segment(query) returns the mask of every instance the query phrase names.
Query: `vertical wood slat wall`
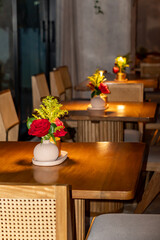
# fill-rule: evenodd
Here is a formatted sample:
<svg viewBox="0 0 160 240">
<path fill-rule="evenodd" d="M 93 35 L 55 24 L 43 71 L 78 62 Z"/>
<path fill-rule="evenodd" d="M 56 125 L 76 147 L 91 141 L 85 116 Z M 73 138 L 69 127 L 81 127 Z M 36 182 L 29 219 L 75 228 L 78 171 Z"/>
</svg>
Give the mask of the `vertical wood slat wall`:
<svg viewBox="0 0 160 240">
<path fill-rule="evenodd" d="M 80 142 L 92 142 L 103 141 L 118 142 L 123 141 L 123 122 L 115 121 L 99 121 L 83 120 L 79 120 L 77 124 L 77 141 Z"/>
</svg>

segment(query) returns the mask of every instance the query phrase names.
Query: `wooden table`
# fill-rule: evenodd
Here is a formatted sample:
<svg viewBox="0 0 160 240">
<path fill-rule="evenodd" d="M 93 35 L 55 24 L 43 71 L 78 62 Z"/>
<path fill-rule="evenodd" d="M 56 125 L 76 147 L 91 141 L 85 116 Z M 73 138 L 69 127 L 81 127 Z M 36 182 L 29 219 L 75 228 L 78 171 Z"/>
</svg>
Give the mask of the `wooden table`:
<svg viewBox="0 0 160 240">
<path fill-rule="evenodd" d="M 156 79 L 140 79 L 142 78 L 136 79 L 132 77 L 132 81 L 130 78 L 128 81 L 120 81 L 108 80 L 104 82 L 109 86 L 110 84 L 114 84 L 116 83 L 121 84 L 126 83 L 130 84 L 131 83 L 143 83 L 144 85 L 144 87 L 145 91 L 149 90 L 153 90 L 157 88 L 158 86 L 158 80 Z M 87 87 L 87 85 L 89 82 L 89 80 L 87 79 L 83 81 L 78 84 L 75 88 L 76 91 L 90 91 L 89 87 Z"/>
<path fill-rule="evenodd" d="M 33 142 L 0 142 L 0 182 L 19 183 L 57 184 L 68 184 L 72 186 L 72 198 L 75 199 L 77 239 L 83 240 L 85 233 L 85 199 L 97 199 L 128 200 L 134 198 L 145 152 L 145 144 L 141 143 L 111 143 L 107 142 L 99 143 L 62 143 L 62 150 L 68 151 L 68 157 L 66 161 L 60 165 L 49 167 L 40 167 L 32 165 L 33 149 L 37 143 Z"/>
<path fill-rule="evenodd" d="M 157 104 L 152 102 L 135 103 L 131 102 L 126 103 L 116 102 L 108 104 L 108 108 L 104 111 L 88 111 L 87 109 L 91 101 L 71 101 L 69 102 L 63 102 L 63 109 L 67 109 L 69 112 L 68 116 L 66 117 L 66 121 L 71 121 L 69 122 L 72 126 L 72 122 L 77 121 L 77 141 L 82 142 L 88 142 L 105 141 L 118 142 L 123 141 L 123 122 L 149 122 L 154 121 L 156 110 Z"/>
</svg>

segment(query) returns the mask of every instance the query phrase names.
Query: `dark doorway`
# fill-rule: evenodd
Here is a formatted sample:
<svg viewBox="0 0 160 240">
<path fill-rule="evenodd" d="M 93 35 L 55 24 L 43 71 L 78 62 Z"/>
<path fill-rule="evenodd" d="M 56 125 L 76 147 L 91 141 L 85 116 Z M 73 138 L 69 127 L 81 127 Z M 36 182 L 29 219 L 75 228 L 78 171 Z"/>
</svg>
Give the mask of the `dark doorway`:
<svg viewBox="0 0 160 240">
<path fill-rule="evenodd" d="M 15 58 L 19 57 L 18 58 L 15 75 L 17 79 L 16 80 L 17 82 L 15 92 L 17 92 L 16 96 L 15 96 L 18 107 L 18 111 L 20 112 L 20 118 L 21 122 L 20 127 L 20 140 L 24 139 L 27 133 L 26 122 L 27 117 L 31 115 L 32 111 L 32 100 L 31 77 L 32 75 L 44 72 L 48 80 L 49 71 L 55 67 L 56 63 L 55 35 L 56 1 L 54 0 L 12 0 L 17 7 L 17 15 L 13 13 L 13 17 L 17 16 L 17 35 L 18 36 L 14 38 L 15 44 L 15 47 L 17 43 L 17 57 L 15 51 Z"/>
</svg>

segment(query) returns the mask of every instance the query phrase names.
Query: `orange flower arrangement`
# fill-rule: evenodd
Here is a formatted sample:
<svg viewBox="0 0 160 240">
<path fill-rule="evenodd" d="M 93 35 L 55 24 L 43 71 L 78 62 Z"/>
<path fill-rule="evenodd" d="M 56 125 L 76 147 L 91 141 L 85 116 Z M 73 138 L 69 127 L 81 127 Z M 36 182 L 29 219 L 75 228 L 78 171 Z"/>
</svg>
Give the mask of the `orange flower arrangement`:
<svg viewBox="0 0 160 240">
<path fill-rule="evenodd" d="M 99 70 L 95 70 L 97 71 L 92 75 L 94 76 L 89 76 L 88 78 L 90 81 L 88 85 L 87 85 L 90 89 L 92 91 L 91 96 L 92 98 L 97 95 L 104 94 L 109 94 L 110 92 L 106 84 L 104 84 L 105 78 L 106 77 L 102 74 L 101 73 Z"/>
</svg>

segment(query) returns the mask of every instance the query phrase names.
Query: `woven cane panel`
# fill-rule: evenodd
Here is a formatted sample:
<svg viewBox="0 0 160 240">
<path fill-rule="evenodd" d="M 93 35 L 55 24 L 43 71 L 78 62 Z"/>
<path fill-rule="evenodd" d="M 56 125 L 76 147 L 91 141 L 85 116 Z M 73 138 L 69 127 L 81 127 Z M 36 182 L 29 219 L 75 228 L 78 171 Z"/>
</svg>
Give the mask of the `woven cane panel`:
<svg viewBox="0 0 160 240">
<path fill-rule="evenodd" d="M 52 240 L 56 239 L 56 201 L 53 199 L 0 199 L 0 239 L 3 240 Z"/>
</svg>

